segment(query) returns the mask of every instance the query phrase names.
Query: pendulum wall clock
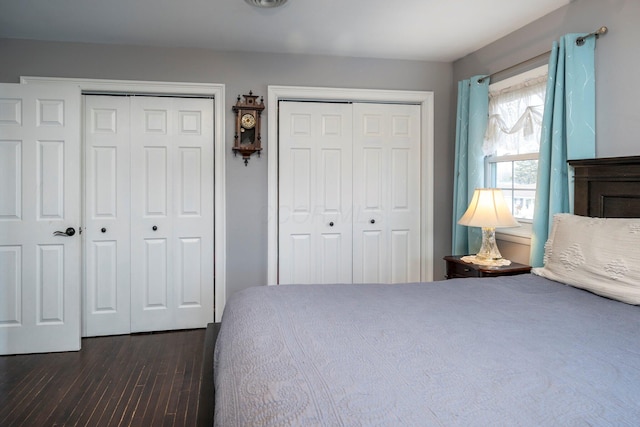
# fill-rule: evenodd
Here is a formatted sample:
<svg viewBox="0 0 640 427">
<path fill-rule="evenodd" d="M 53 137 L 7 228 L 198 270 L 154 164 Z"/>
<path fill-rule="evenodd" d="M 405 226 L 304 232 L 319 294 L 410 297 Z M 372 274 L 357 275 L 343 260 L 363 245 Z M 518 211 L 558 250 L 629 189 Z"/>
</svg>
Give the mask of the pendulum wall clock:
<svg viewBox="0 0 640 427">
<path fill-rule="evenodd" d="M 248 161 L 251 155 L 257 152 L 260 156 L 261 146 L 261 114 L 265 107 L 261 96 L 259 104 L 257 101 L 258 96 L 254 95 L 250 91 L 248 95 L 242 95 L 243 100 L 238 96 L 236 105 L 232 107 L 236 117 L 234 142 L 233 147 L 234 154 L 240 153 L 244 160 L 245 166 L 248 165 Z"/>
</svg>

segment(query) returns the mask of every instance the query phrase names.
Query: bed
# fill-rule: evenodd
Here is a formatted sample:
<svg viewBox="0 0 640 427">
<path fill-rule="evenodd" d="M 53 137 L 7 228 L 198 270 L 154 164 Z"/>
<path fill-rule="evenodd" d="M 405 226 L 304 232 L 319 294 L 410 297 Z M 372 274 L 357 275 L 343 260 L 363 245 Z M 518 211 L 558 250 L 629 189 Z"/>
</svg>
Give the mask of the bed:
<svg viewBox="0 0 640 427">
<path fill-rule="evenodd" d="M 575 212 L 578 216 L 558 217 L 548 245 L 548 264 L 541 273 L 496 278 L 456 279 L 431 283 L 254 287 L 235 294 L 228 300 L 213 355 L 215 390 L 214 425 L 222 427 L 245 426 L 320 426 L 637 425 L 640 419 L 640 307 L 640 258 L 637 254 L 640 244 L 640 186 L 640 157 L 570 162 L 575 169 Z M 604 249 L 580 252 L 578 243 L 586 244 L 590 238 L 615 240 Z M 614 260 L 603 266 L 596 265 L 605 256 Z M 589 220 L 589 216 L 627 219 Z M 563 277 L 567 264 L 576 268 Z M 567 242 L 567 236 L 575 236 L 575 241 Z"/>
</svg>

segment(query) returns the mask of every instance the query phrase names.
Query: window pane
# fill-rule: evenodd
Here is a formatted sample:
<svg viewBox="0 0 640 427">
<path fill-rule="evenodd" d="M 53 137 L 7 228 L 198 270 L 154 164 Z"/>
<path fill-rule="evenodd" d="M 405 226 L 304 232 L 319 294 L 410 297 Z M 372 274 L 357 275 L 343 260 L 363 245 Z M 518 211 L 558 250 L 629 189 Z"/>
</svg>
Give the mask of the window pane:
<svg viewBox="0 0 640 427">
<path fill-rule="evenodd" d="M 520 188 L 535 189 L 537 177 L 538 160 L 524 160 L 522 161 L 514 161 L 514 173 L 513 179 L 515 188 Z"/>
<path fill-rule="evenodd" d="M 533 208 L 535 197 L 538 160 L 517 160 L 515 161 L 494 162 L 496 181 L 492 184 L 496 187 L 501 189 L 506 202 L 512 213 L 517 219 L 526 220 L 533 220 Z"/>
<path fill-rule="evenodd" d="M 513 193 L 513 214 L 515 218 L 523 219 L 532 220 L 533 216 L 535 197 L 535 188 L 531 190 L 515 190 Z"/>
<path fill-rule="evenodd" d="M 515 218 L 514 209 L 513 191 L 509 189 L 504 189 L 503 187 L 502 192 L 502 194 L 504 199 L 512 214 Z"/>
<path fill-rule="evenodd" d="M 512 188 L 513 182 L 513 162 L 500 162 L 496 163 L 496 187 L 501 188 Z"/>
</svg>

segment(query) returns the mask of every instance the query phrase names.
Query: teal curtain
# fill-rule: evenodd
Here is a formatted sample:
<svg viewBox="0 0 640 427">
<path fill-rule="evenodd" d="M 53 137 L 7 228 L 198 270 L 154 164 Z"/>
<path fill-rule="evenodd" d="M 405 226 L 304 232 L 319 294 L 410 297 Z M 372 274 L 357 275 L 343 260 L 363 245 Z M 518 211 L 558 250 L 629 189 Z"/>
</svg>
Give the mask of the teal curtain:
<svg viewBox="0 0 640 427">
<path fill-rule="evenodd" d="M 572 171 L 568 169 L 567 160 L 595 158 L 595 37 L 588 37 L 582 47 L 576 44 L 577 38 L 585 34 L 569 34 L 562 37 L 559 42 L 554 42 L 551 51 L 539 156 L 537 185 L 531 245 L 530 264 L 535 267 L 543 266 L 544 247 L 549 234 L 553 216 L 557 213 L 571 212 L 573 208 L 573 192 Z"/>
<path fill-rule="evenodd" d="M 455 151 L 453 216 L 452 221 L 452 254 L 461 255 L 477 252 L 481 245 L 482 236 L 480 228 L 460 226 L 457 222 L 466 210 L 475 189 L 484 187 L 484 163 L 483 142 L 488 120 L 488 94 L 489 78 L 485 76 L 475 76 L 470 79 L 458 82 L 458 94 Z"/>
</svg>

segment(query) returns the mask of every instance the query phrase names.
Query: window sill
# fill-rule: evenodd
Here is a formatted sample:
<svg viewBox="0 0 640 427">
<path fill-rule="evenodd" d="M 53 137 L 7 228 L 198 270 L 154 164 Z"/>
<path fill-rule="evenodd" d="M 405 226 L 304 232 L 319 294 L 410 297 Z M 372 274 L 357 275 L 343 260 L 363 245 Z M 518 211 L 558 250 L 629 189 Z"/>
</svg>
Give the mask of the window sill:
<svg viewBox="0 0 640 427">
<path fill-rule="evenodd" d="M 496 240 L 508 241 L 514 243 L 530 246 L 531 241 L 532 225 L 529 223 L 521 223 L 521 227 L 508 228 L 496 230 Z"/>
</svg>

